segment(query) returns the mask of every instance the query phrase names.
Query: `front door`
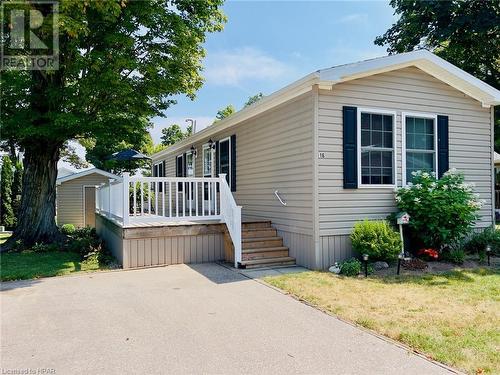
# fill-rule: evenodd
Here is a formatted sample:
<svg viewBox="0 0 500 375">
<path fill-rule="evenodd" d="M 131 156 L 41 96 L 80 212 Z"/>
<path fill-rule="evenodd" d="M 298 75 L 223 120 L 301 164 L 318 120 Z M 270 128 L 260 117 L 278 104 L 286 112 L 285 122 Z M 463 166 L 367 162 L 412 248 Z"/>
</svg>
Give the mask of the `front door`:
<svg viewBox="0 0 500 375">
<path fill-rule="evenodd" d="M 214 165 L 214 152 L 212 148 L 208 144 L 203 146 L 203 177 L 209 178 L 213 177 Z M 209 213 L 209 210 L 213 210 L 215 206 L 215 202 L 213 189 L 209 189 L 209 184 L 204 182 L 203 192 L 205 213 Z"/>
<path fill-rule="evenodd" d="M 84 226 L 95 227 L 95 202 L 96 192 L 94 186 L 85 186 L 84 189 Z"/>
</svg>

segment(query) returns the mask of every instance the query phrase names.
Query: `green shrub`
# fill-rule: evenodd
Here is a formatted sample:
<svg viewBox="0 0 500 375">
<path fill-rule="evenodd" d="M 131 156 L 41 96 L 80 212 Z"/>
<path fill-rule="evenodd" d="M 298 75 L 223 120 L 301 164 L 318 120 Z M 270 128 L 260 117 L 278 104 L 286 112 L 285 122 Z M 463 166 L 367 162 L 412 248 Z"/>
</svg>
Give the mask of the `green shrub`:
<svg viewBox="0 0 500 375">
<path fill-rule="evenodd" d="M 44 243 L 36 243 L 32 246 L 31 246 L 30 250 L 34 252 L 38 252 L 43 253 L 48 252 L 52 252 L 60 250 L 60 248 L 57 244 L 53 243 L 48 243 L 50 244 Z"/>
<path fill-rule="evenodd" d="M 12 195 L 13 173 L 13 166 L 11 160 L 9 156 L 6 155 L 2 157 L 2 165 L 0 175 L 0 211 L 1 217 L 0 219 L 1 225 L 5 226 L 7 229 L 11 229 L 15 226 L 16 220 L 12 206 Z"/>
<path fill-rule="evenodd" d="M 480 232 L 474 233 L 465 240 L 464 247 L 465 252 L 469 254 L 477 254 L 484 259 L 486 252 L 486 246 L 490 245 L 493 254 L 500 255 L 500 231 L 493 228 L 488 228 Z"/>
<path fill-rule="evenodd" d="M 73 224 L 64 224 L 63 226 L 62 224 L 61 231 L 62 233 L 67 235 L 75 233 L 76 229 L 75 225 Z"/>
<path fill-rule="evenodd" d="M 355 258 L 351 258 L 351 259 L 345 261 L 340 264 L 340 274 L 347 276 L 358 276 L 361 271 L 362 265 L 360 261 Z"/>
<path fill-rule="evenodd" d="M 463 248 L 460 244 L 455 245 L 457 246 L 453 246 L 448 248 L 441 253 L 441 259 L 444 260 L 457 264 L 463 264 L 463 263 L 465 259 L 465 252 Z"/>
<path fill-rule="evenodd" d="M 413 173 L 413 180 L 408 186 L 397 189 L 395 194 L 397 205 L 401 211 L 407 212 L 410 216 L 410 222 L 409 227 L 412 233 L 412 237 L 420 240 L 424 247 L 434 248 L 439 250 L 448 244 L 454 243 L 470 233 L 478 216 L 478 212 L 482 204 L 477 195 L 473 193 L 472 186 L 465 183 L 463 174 L 450 169 L 439 180 L 432 174 L 420 171 Z"/>
<path fill-rule="evenodd" d="M 359 254 L 368 254 L 370 262 L 378 260 L 389 261 L 396 259 L 401 250 L 402 246 L 400 236 L 390 225 L 387 221 L 372 221 L 365 220 L 365 221 L 356 223 L 350 237 L 352 242 L 353 249 Z"/>
<path fill-rule="evenodd" d="M 66 250 L 76 252 L 85 257 L 86 257 L 93 253 L 101 251 L 103 247 L 102 240 L 98 237 L 96 233 L 95 228 L 86 227 L 77 229 L 70 235 L 68 235 L 68 240 L 66 244 Z"/>
</svg>

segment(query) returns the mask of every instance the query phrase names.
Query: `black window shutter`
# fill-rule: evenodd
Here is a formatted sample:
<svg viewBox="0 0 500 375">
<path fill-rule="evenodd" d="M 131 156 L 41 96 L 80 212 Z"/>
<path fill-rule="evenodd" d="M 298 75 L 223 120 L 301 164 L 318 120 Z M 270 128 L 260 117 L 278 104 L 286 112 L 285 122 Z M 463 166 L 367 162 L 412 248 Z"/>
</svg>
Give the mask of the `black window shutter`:
<svg viewBox="0 0 500 375">
<path fill-rule="evenodd" d="M 231 191 L 234 192 L 236 191 L 236 135 L 232 135 L 231 138 L 231 151 L 230 149 L 231 155 L 231 170 L 230 168 L 231 177 L 230 175 L 231 181 Z"/>
<path fill-rule="evenodd" d="M 357 108 L 353 107 L 343 106 L 343 165 L 344 187 L 346 189 L 355 189 L 358 187 L 357 164 Z"/>
<path fill-rule="evenodd" d="M 219 158 L 220 156 L 220 152 L 219 141 L 216 141 L 215 144 L 215 177 L 219 177 L 220 169 L 220 162 Z M 219 192 L 220 191 L 219 184 L 217 184 L 217 192 Z"/>
<path fill-rule="evenodd" d="M 162 170 L 161 178 L 162 177 L 166 177 L 166 164 L 165 160 L 164 160 L 161 165 L 162 167 L 161 171 Z"/>
<path fill-rule="evenodd" d="M 183 156 L 182 161 L 183 159 L 183 164 L 182 169 L 183 167 L 182 173 L 182 177 L 186 177 L 187 175 L 187 162 L 186 153 L 184 153 Z"/>
<path fill-rule="evenodd" d="M 441 178 L 445 172 L 449 170 L 449 120 L 448 116 L 438 115 L 437 120 L 438 146 L 438 178 Z"/>
</svg>

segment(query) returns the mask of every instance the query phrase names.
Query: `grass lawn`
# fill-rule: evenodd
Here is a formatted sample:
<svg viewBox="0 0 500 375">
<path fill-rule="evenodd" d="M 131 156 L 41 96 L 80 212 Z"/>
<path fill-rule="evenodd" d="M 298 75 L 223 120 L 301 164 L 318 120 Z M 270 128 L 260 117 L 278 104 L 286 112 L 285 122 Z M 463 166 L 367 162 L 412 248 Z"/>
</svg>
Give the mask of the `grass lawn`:
<svg viewBox="0 0 500 375">
<path fill-rule="evenodd" d="M 475 271 L 459 270 L 440 275 L 371 277 L 367 279 L 341 277 L 324 272 L 308 272 L 265 278 L 266 282 L 314 305 L 320 309 L 399 341 L 431 358 L 470 373 L 500 373 L 500 271 L 480 269 Z"/>
<path fill-rule="evenodd" d="M 89 259 L 82 261 L 81 257 L 78 253 L 63 251 L 37 252 L 27 250 L 22 252 L 2 253 L 0 256 L 0 281 L 32 279 L 43 277 L 59 276 L 77 272 L 97 271 L 108 268 L 104 266 L 94 257 L 89 257 Z M 0 235 L 0 244 L 5 242 L 9 235 Z"/>
</svg>

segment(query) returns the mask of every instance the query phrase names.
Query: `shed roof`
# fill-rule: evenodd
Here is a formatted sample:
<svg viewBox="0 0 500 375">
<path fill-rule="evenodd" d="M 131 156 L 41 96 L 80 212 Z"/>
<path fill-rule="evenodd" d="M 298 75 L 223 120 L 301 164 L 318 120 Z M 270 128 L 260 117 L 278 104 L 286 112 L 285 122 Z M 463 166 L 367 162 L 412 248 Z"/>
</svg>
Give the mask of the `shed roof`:
<svg viewBox="0 0 500 375">
<path fill-rule="evenodd" d="M 91 168 L 80 172 L 78 172 L 68 175 L 57 178 L 56 183 L 58 185 L 62 184 L 62 183 L 82 177 L 95 173 L 113 179 L 121 179 L 121 177 L 119 176 L 97 168 Z"/>
</svg>

